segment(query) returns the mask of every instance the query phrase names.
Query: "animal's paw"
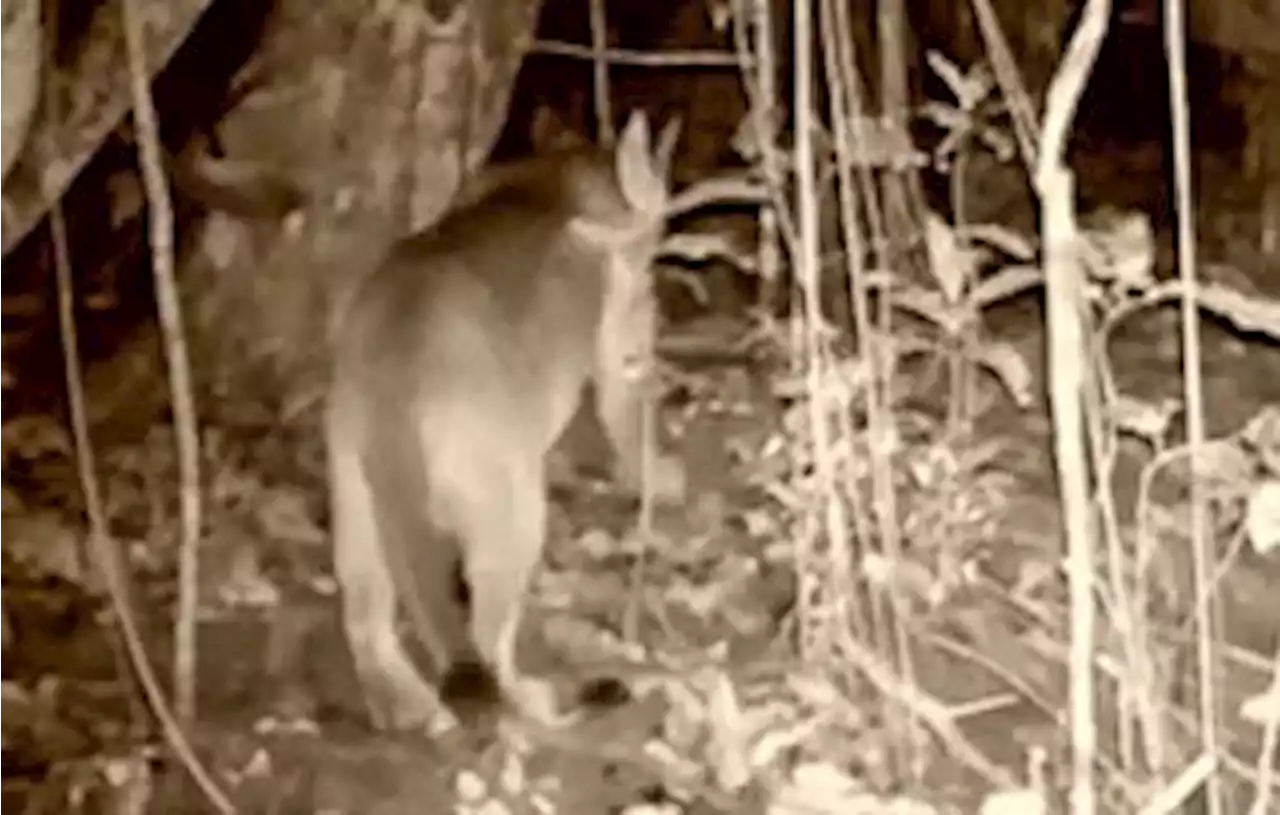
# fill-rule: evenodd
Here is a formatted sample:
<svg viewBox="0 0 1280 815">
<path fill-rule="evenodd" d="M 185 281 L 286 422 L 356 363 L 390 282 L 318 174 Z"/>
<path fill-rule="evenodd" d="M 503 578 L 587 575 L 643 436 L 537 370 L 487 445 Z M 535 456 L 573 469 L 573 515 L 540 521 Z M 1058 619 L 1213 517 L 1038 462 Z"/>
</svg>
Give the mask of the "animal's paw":
<svg viewBox="0 0 1280 815">
<path fill-rule="evenodd" d="M 480 701 L 495 703 L 501 700 L 500 687 L 492 671 L 480 662 L 474 661 L 458 662 L 451 666 L 444 678 L 441 691 L 444 702 L 451 706 L 461 703 Z"/>
<path fill-rule="evenodd" d="M 500 707 L 503 700 L 501 688 L 492 671 L 478 661 L 467 661 L 453 664 L 445 674 L 441 686 L 441 698 L 467 726 L 474 726 L 481 716 Z"/>
<path fill-rule="evenodd" d="M 429 735 L 433 736 L 458 726 L 457 718 L 441 703 L 440 697 L 432 687 L 418 677 L 393 677 L 384 675 L 365 684 L 365 696 L 373 726 L 378 730 L 403 732 L 424 731 Z"/>
</svg>

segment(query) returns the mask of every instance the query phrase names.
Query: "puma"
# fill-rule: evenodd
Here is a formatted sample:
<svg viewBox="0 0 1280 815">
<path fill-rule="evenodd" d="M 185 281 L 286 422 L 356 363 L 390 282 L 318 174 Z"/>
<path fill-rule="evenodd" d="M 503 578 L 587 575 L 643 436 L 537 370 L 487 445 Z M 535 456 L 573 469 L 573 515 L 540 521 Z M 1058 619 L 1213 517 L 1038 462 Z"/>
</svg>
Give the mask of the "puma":
<svg viewBox="0 0 1280 815">
<path fill-rule="evenodd" d="M 540 156 L 492 174 L 432 229 L 396 243 L 376 270 L 360 283 L 335 328 L 332 379 L 325 412 L 336 576 L 341 589 L 344 627 L 372 722 L 378 729 L 409 729 L 455 721 L 447 706 L 470 693 L 512 702 L 520 712 L 546 722 L 560 718 L 546 683 L 520 673 L 515 663 L 515 639 L 533 574 L 542 560 L 547 518 L 547 454 L 573 418 L 588 384 L 593 387 L 597 414 L 615 452 L 615 476 L 626 488 L 637 489 L 646 455 L 654 494 L 676 498 L 684 491 L 684 471 L 677 459 L 643 447 L 644 371 L 656 319 L 649 269 L 664 230 L 668 174 L 677 123 L 667 126 L 653 150 L 647 118 L 634 112 L 612 150 L 580 149 Z M 416 670 L 394 627 L 399 601 L 435 667 L 443 694 Z M 459 601 L 457 579 L 460 566 L 471 598 L 469 616 Z"/>
</svg>

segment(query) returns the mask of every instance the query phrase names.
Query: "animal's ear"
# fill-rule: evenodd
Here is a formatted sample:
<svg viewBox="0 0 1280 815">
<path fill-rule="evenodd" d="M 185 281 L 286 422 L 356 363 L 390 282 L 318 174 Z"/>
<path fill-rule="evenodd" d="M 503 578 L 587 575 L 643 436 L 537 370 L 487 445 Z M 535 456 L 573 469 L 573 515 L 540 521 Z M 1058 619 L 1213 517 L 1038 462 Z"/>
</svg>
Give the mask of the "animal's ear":
<svg viewBox="0 0 1280 815">
<path fill-rule="evenodd" d="M 660 172 L 651 148 L 651 137 L 648 119 L 642 111 L 636 109 L 630 116 L 616 146 L 616 168 L 618 184 L 623 196 L 634 210 L 659 216 L 665 210 L 667 191 L 666 175 Z M 668 138 L 667 130 L 663 131 L 663 144 Z"/>
<path fill-rule="evenodd" d="M 616 145 L 618 173 L 620 177 L 629 171 L 642 170 L 650 160 L 651 131 L 648 119 L 643 110 L 635 109 L 630 114 Z"/>
<path fill-rule="evenodd" d="M 682 118 L 677 114 L 665 124 L 659 136 L 653 159 L 655 171 L 659 178 L 666 180 L 670 178 L 673 156 L 682 128 Z"/>
</svg>

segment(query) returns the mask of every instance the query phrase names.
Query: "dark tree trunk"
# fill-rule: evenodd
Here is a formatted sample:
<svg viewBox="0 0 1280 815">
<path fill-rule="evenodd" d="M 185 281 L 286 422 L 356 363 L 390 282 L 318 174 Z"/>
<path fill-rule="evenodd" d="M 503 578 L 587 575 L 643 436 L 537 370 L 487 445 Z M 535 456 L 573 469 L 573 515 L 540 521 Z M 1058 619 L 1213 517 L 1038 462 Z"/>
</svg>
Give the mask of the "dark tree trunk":
<svg viewBox="0 0 1280 815">
<path fill-rule="evenodd" d="M 189 312 L 197 316 L 203 369 L 222 382 L 253 383 L 296 403 L 301 394 L 317 394 L 324 376 L 326 335 L 335 307 L 395 236 L 427 226 L 442 214 L 465 175 L 484 162 L 505 121 L 511 88 L 536 22 L 540 0 L 447 0 L 317 4 L 312 0 L 280 0 L 260 48 L 258 85 L 224 121 L 219 133 L 228 156 L 251 158 L 299 189 L 305 205 L 285 221 L 249 223 L 215 216 L 207 227 L 221 249 L 196 259 L 186 275 Z"/>
</svg>

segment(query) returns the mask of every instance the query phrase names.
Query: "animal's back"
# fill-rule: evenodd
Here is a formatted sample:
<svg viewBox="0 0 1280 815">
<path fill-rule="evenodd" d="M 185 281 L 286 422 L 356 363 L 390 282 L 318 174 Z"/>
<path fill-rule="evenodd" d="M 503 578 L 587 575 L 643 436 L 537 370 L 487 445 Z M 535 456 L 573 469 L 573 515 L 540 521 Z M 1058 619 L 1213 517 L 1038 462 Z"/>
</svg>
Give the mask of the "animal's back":
<svg viewBox="0 0 1280 815">
<path fill-rule="evenodd" d="M 586 377 L 605 293 L 605 253 L 571 234 L 570 221 L 580 215 L 609 217 L 609 209 L 625 206 L 618 195 L 607 188 L 609 168 L 590 153 L 545 157 L 510 168 L 498 168 L 498 184 L 440 221 L 432 229 L 394 244 L 381 266 L 359 286 L 337 340 L 336 378 L 395 402 L 439 401 L 449 389 L 466 388 L 475 408 L 505 394 L 519 394 L 524 403 L 557 376 Z"/>
</svg>

